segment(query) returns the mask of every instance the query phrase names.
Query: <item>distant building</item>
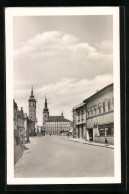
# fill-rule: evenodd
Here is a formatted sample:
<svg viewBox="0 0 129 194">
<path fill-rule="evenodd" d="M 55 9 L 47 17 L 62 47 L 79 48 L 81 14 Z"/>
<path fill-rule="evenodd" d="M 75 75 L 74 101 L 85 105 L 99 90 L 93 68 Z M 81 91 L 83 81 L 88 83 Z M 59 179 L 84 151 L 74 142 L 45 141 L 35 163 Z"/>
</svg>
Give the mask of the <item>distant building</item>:
<svg viewBox="0 0 129 194">
<path fill-rule="evenodd" d="M 33 86 L 32 88 L 30 97 L 28 101 L 29 105 L 29 119 L 33 121 L 35 126 L 33 131 L 33 128 L 32 131 L 30 133 L 31 136 L 35 135 L 35 131 L 37 127 L 37 123 L 36 112 L 36 100 L 33 93 Z"/>
<path fill-rule="evenodd" d="M 78 105 L 73 108 L 73 120 L 74 118 L 73 124 L 73 126 L 74 134 L 72 134 L 79 138 L 85 138 L 86 128 L 86 104 L 84 103 L 82 103 Z"/>
<path fill-rule="evenodd" d="M 43 111 L 43 127 L 45 130 L 46 134 L 55 134 L 55 135 L 59 134 L 63 132 L 69 132 L 71 128 L 71 121 L 67 119 L 64 118 L 63 112 L 62 111 L 61 116 L 49 116 L 49 109 L 47 107 L 47 100 L 45 96 L 45 103 Z"/>
<path fill-rule="evenodd" d="M 104 143 L 104 139 L 105 137 L 108 138 L 109 144 L 114 144 L 114 105 L 113 88 L 113 84 L 111 84 L 98 91 L 96 93 L 82 102 L 86 103 L 86 110 L 87 114 L 86 119 L 87 123 L 86 136 L 86 140 L 89 140 L 89 136 L 91 136 L 94 142 Z"/>
</svg>

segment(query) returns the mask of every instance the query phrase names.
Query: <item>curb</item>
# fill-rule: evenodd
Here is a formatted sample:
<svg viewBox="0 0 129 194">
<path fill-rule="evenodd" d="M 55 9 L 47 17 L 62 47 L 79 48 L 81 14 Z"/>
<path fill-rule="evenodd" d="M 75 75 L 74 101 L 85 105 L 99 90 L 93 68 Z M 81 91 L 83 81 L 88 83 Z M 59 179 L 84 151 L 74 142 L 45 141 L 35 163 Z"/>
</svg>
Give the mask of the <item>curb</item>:
<svg viewBox="0 0 129 194">
<path fill-rule="evenodd" d="M 71 141 L 84 144 L 96 146 L 103 147 L 107 148 L 114 149 L 113 147 L 101 145 L 95 144 L 90 143 L 92 144 L 90 144 L 86 142 L 76 141 L 69 139 L 66 140 Z"/>
<path fill-rule="evenodd" d="M 16 164 L 19 159 L 22 155 L 24 151 L 24 149 L 21 154 L 20 154 L 16 160 L 15 162 L 14 160 L 14 166 Z"/>
</svg>

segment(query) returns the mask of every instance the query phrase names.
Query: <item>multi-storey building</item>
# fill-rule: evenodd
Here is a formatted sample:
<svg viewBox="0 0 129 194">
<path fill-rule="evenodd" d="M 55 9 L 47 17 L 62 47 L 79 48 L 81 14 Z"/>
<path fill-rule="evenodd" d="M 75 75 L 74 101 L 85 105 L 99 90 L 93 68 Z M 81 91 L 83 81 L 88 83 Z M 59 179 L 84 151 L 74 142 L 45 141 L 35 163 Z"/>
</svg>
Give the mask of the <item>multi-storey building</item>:
<svg viewBox="0 0 129 194">
<path fill-rule="evenodd" d="M 105 136 L 108 140 L 109 144 L 114 144 L 114 105 L 113 84 L 110 84 L 105 87 L 88 98 L 84 100 L 81 104 L 73 108 L 73 123 L 74 133 L 76 137 L 81 138 L 85 138 L 87 142 L 88 141 L 91 140 L 95 142 L 102 143 L 104 143 Z"/>
<path fill-rule="evenodd" d="M 64 118 L 63 112 L 62 111 L 61 116 L 49 116 L 49 109 L 47 107 L 47 100 L 45 96 L 45 105 L 43 111 L 43 127 L 45 130 L 46 134 L 54 134 L 56 135 L 61 133 L 62 132 L 69 132 L 71 128 L 71 121 L 67 119 Z"/>
<path fill-rule="evenodd" d="M 82 103 L 78 105 L 73 108 L 73 120 L 74 136 L 75 136 L 79 138 L 85 138 L 86 128 L 86 104 L 84 103 Z"/>
<path fill-rule="evenodd" d="M 90 136 L 94 142 L 104 143 L 104 138 L 107 137 L 110 144 L 114 144 L 114 107 L 113 88 L 113 84 L 110 84 L 94 94 L 82 102 L 86 103 L 86 110 L 87 114 L 86 119 L 87 123 L 86 121 L 87 128 L 86 126 L 86 141 L 87 139 L 88 141 Z"/>
<path fill-rule="evenodd" d="M 19 135 L 18 127 L 16 126 L 18 126 L 17 123 L 18 125 L 17 121 L 18 123 L 17 119 L 18 121 L 17 116 L 18 107 L 16 102 L 15 101 L 14 99 L 13 101 L 13 113 L 14 127 L 14 138 Z"/>
<path fill-rule="evenodd" d="M 25 137 L 27 141 L 31 135 L 32 137 L 34 130 L 35 132 L 35 122 L 28 117 L 26 112 L 24 115 L 24 123 L 25 133 Z"/>
<path fill-rule="evenodd" d="M 17 113 L 17 125 L 19 133 L 18 135 L 20 138 L 20 142 L 23 143 L 25 142 L 25 133 L 24 120 L 24 113 L 22 108 L 21 106 L 21 110 L 18 110 Z"/>
</svg>

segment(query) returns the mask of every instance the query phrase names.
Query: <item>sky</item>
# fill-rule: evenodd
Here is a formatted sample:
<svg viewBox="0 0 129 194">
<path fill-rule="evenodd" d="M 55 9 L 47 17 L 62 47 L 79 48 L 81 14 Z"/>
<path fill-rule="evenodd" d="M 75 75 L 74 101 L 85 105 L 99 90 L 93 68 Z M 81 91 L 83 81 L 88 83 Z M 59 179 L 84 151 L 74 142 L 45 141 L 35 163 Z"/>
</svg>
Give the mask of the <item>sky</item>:
<svg viewBox="0 0 129 194">
<path fill-rule="evenodd" d="M 14 98 L 17 103 L 19 108 L 23 107 L 24 112 L 28 114 L 28 100 L 30 96 L 32 86 L 33 84 L 34 95 L 37 101 L 37 108 L 36 110 L 38 125 L 42 125 L 42 112 L 43 112 L 45 96 L 47 97 L 49 112 L 50 115 L 61 115 L 62 110 L 63 111 L 65 118 L 72 120 L 72 108 L 77 105 L 83 102 L 83 100 L 94 94 L 98 90 L 113 82 L 113 20 L 112 16 L 98 16 L 91 15 L 93 16 L 15 16 L 13 20 L 13 61 L 14 83 Z"/>
</svg>

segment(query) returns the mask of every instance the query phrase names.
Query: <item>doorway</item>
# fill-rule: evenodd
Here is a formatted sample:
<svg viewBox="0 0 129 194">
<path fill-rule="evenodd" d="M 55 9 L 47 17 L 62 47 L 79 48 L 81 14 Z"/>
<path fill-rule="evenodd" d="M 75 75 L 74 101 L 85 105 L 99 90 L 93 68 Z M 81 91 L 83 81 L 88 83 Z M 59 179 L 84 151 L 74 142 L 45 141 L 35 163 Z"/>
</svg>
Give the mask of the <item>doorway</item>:
<svg viewBox="0 0 129 194">
<path fill-rule="evenodd" d="M 93 128 L 89 129 L 89 138 L 92 142 L 93 140 Z"/>
</svg>

